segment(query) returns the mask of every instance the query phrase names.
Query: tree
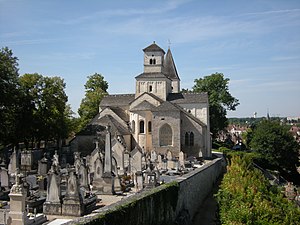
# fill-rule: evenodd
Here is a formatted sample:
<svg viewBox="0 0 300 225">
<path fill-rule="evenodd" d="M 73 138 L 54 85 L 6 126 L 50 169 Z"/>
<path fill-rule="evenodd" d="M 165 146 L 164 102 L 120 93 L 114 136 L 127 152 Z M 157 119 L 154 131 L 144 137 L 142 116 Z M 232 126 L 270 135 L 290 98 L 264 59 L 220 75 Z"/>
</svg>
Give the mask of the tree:
<svg viewBox="0 0 300 225">
<path fill-rule="evenodd" d="M 224 77 L 223 73 L 215 73 L 210 75 L 203 78 L 195 79 L 195 84 L 193 87 L 193 92 L 207 92 L 209 97 L 209 104 L 210 126 L 211 131 L 214 137 L 218 134 L 217 133 L 227 127 L 227 117 L 226 119 L 227 110 L 235 110 L 238 105 L 239 105 L 239 101 L 229 93 L 228 82 L 229 84 L 229 79 Z"/>
<path fill-rule="evenodd" d="M 296 172 L 296 166 L 299 166 L 299 144 L 295 141 L 293 137 L 289 132 L 288 126 L 280 125 L 280 123 L 276 121 L 265 120 L 260 123 L 256 125 L 258 126 L 254 130 L 252 139 L 250 143 L 251 148 L 259 153 L 264 161 L 270 166 L 281 171 L 290 172 Z"/>
<path fill-rule="evenodd" d="M 99 111 L 99 105 L 103 97 L 107 95 L 108 83 L 104 79 L 104 77 L 100 74 L 96 73 L 88 77 L 88 79 L 85 85 L 86 92 L 84 97 L 81 102 L 78 112 L 81 118 L 81 128 L 85 127 L 90 120 L 96 116 Z"/>
<path fill-rule="evenodd" d="M 49 140 L 58 140 L 67 137 L 67 125 L 65 115 L 66 117 L 65 111 L 68 98 L 64 90 L 65 88 L 65 82 L 59 77 L 45 77 L 36 73 L 34 74 L 25 74 L 20 77 L 20 83 L 24 98 L 22 106 L 23 108 L 21 115 L 23 115 L 22 121 L 20 127 L 25 127 L 28 132 L 24 134 L 25 144 L 30 140 L 32 141 Z"/>
<path fill-rule="evenodd" d="M 18 70 L 18 58 L 14 56 L 12 51 L 6 47 L 0 50 L 0 119 L 1 117 L 0 126 L 0 144 L 7 144 L 11 142 L 16 142 L 17 137 L 15 136 L 16 126 L 16 117 L 18 109 L 19 94 L 18 75 L 19 77 Z"/>
</svg>

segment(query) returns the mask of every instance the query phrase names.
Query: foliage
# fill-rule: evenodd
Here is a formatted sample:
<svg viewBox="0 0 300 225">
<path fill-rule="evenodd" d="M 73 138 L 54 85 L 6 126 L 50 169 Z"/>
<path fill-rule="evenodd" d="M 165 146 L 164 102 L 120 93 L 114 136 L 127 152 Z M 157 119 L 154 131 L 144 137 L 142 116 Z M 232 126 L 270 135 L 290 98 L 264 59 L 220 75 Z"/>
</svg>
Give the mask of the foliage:
<svg viewBox="0 0 300 225">
<path fill-rule="evenodd" d="M 230 160 L 227 172 L 224 177 L 217 196 L 220 208 L 220 219 L 223 224 L 276 224 L 280 225 L 285 224 L 289 225 L 296 224 L 300 221 L 300 209 L 283 197 L 279 190 L 275 188 L 270 188 L 268 182 L 260 171 L 253 168 L 252 163 L 253 155 L 237 153 L 230 155 Z"/>
<path fill-rule="evenodd" d="M 295 171 L 296 167 L 299 163 L 298 156 L 299 158 L 299 144 L 296 142 L 286 126 L 280 124 L 279 122 L 265 120 L 260 123 L 257 126 L 254 130 L 252 139 L 250 143 L 251 148 L 261 154 L 262 156 L 269 165 L 281 170 L 290 171 Z"/>
<path fill-rule="evenodd" d="M 16 130 L 16 116 L 18 112 L 19 108 L 19 94 L 18 75 L 19 77 L 18 70 L 18 58 L 14 56 L 12 51 L 6 47 L 5 48 L 1 48 L 0 53 L 0 119 L 1 117 L 0 126 L 0 144 L 6 144 L 11 142 L 15 142 L 17 138 L 14 134 Z"/>
<path fill-rule="evenodd" d="M 224 129 L 227 125 L 227 120 L 226 116 L 227 110 L 235 110 L 238 105 L 239 105 L 239 101 L 229 93 L 229 89 L 228 85 L 229 83 L 229 79 L 224 77 L 223 73 L 215 73 L 210 75 L 203 78 L 195 79 L 195 84 L 193 87 L 193 92 L 207 92 L 209 97 L 209 103 L 210 125 L 211 131 L 215 138 L 219 131 Z"/>
<path fill-rule="evenodd" d="M 88 77 L 88 79 L 85 85 L 86 92 L 84 97 L 81 102 L 78 112 L 80 116 L 81 122 L 81 128 L 85 127 L 89 121 L 95 117 L 99 111 L 99 105 L 103 97 L 107 95 L 108 83 L 104 79 L 104 77 L 100 74 L 96 73 Z"/>
</svg>

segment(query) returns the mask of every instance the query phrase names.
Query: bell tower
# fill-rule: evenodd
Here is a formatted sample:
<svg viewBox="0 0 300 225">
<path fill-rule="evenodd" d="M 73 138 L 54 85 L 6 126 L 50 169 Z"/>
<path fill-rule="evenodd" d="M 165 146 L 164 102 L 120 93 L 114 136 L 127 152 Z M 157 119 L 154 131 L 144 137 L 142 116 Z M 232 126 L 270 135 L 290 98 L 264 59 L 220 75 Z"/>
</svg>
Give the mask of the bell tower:
<svg viewBox="0 0 300 225">
<path fill-rule="evenodd" d="M 153 44 L 152 44 L 144 49 L 143 48 L 144 54 L 144 73 L 161 73 L 163 72 L 164 60 L 164 54 L 165 54 L 164 50 L 159 47 L 154 40 Z"/>
</svg>

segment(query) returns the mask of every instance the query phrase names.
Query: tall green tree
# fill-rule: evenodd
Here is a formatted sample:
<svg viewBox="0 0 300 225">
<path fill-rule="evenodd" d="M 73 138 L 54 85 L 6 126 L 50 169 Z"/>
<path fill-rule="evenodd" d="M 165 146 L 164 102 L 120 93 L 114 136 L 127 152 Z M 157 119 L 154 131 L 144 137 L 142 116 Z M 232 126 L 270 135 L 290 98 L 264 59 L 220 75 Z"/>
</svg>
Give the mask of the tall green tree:
<svg viewBox="0 0 300 225">
<path fill-rule="evenodd" d="M 16 117 L 18 110 L 19 94 L 18 75 L 19 77 L 18 70 L 18 58 L 14 56 L 12 50 L 6 47 L 0 49 L 0 144 L 7 144 L 12 142 L 16 142 L 17 138 L 15 135 L 16 127 Z"/>
<path fill-rule="evenodd" d="M 47 77 L 36 73 L 34 74 L 25 74 L 20 77 L 20 81 L 21 89 L 24 94 L 23 109 L 22 116 L 23 114 L 23 119 L 21 123 L 21 127 L 26 127 L 27 131 L 24 134 L 24 138 L 27 142 L 29 138 L 31 141 L 49 140 L 58 140 L 67 136 L 68 131 L 65 115 L 66 105 L 68 99 L 64 89 L 65 89 L 65 84 L 63 79 L 59 77 Z"/>
<path fill-rule="evenodd" d="M 235 110 L 239 104 L 239 100 L 234 97 L 230 94 L 228 85 L 229 83 L 229 79 L 224 77 L 223 73 L 215 73 L 210 75 L 203 78 L 195 79 L 195 84 L 193 87 L 193 92 L 207 92 L 209 97 L 209 104 L 210 126 L 211 131 L 214 137 L 218 134 L 217 133 L 227 127 L 228 122 L 226 116 L 228 110 Z"/>
<path fill-rule="evenodd" d="M 88 79 L 85 85 L 85 96 L 82 100 L 80 106 L 78 110 L 81 120 L 81 128 L 85 127 L 90 120 L 96 116 L 99 111 L 99 105 L 103 97 L 107 95 L 108 83 L 101 74 L 95 73 L 95 74 L 88 76 Z"/>
<path fill-rule="evenodd" d="M 261 156 L 264 161 L 270 166 L 281 171 L 292 172 L 296 172 L 296 166 L 299 166 L 299 152 L 300 148 L 299 144 L 295 141 L 293 137 L 290 133 L 288 127 L 280 124 L 279 122 L 275 121 L 264 120 L 260 123 L 256 125 L 258 126 L 254 129 L 252 139 L 250 143 L 251 149 L 257 151 Z"/>
</svg>

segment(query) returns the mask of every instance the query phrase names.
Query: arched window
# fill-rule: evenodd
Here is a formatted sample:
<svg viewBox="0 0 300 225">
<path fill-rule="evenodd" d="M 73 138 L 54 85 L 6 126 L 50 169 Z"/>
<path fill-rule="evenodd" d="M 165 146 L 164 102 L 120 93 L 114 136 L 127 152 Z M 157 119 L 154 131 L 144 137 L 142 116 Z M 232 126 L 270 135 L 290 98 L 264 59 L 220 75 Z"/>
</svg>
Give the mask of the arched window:
<svg viewBox="0 0 300 225">
<path fill-rule="evenodd" d="M 153 89 L 151 84 L 149 87 L 149 92 L 152 92 Z"/>
<path fill-rule="evenodd" d="M 153 62 L 153 64 L 156 64 L 156 59 L 154 57 Z"/>
<path fill-rule="evenodd" d="M 190 146 L 194 146 L 194 135 L 192 131 L 190 134 L 190 141 L 189 142 Z"/>
<path fill-rule="evenodd" d="M 152 57 L 149 61 L 149 64 L 152 65 L 153 63 Z"/>
<path fill-rule="evenodd" d="M 172 140 L 173 136 L 172 133 L 172 129 L 169 124 L 164 124 L 160 129 L 159 134 L 160 146 L 171 146 L 172 144 Z"/>
<path fill-rule="evenodd" d="M 144 133 L 145 129 L 144 128 L 145 125 L 143 120 L 141 120 L 139 124 L 140 125 L 139 128 L 139 133 Z"/>
<path fill-rule="evenodd" d="M 189 135 L 187 131 L 185 134 L 185 146 L 188 146 L 189 144 Z"/>
<path fill-rule="evenodd" d="M 135 133 L 135 122 L 136 121 L 132 120 L 131 129 L 132 129 L 132 133 Z"/>
<path fill-rule="evenodd" d="M 148 133 L 151 133 L 152 131 L 152 124 L 150 120 L 148 123 Z"/>
</svg>

